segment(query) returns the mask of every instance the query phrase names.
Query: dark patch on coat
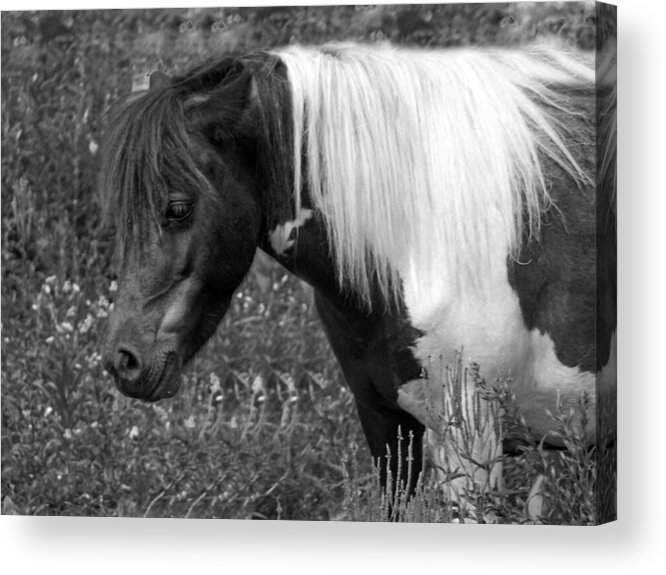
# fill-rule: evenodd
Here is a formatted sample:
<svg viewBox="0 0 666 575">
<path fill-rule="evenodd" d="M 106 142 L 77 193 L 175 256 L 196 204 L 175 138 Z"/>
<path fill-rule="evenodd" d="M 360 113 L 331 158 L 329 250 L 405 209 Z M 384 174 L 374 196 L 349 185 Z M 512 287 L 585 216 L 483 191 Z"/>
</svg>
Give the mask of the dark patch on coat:
<svg viewBox="0 0 666 575">
<path fill-rule="evenodd" d="M 543 159 L 553 204 L 542 216 L 541 234 L 538 239 L 525 239 L 518 261 L 508 260 L 509 282 L 518 295 L 524 322 L 528 330 L 536 329 L 552 338 L 558 360 L 564 365 L 591 372 L 598 371 L 608 360 L 612 333 L 615 328 L 615 257 L 614 228 L 609 233 L 601 222 L 601 212 L 607 209 L 608 203 L 600 201 L 598 195 L 604 191 L 593 185 L 583 186 L 550 160 Z M 593 176 L 596 172 L 595 121 L 594 97 L 589 93 L 572 94 L 582 111 L 569 136 L 571 149 L 584 170 Z M 560 118 L 571 125 L 572 119 Z"/>
</svg>

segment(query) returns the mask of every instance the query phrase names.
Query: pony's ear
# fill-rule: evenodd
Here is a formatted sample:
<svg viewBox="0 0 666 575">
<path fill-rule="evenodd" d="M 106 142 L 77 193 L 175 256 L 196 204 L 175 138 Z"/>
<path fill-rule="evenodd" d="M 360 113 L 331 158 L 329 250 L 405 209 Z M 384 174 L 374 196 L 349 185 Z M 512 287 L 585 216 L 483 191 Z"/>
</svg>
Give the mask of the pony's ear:
<svg viewBox="0 0 666 575">
<path fill-rule="evenodd" d="M 172 78 L 166 74 L 158 70 L 151 73 L 149 79 L 149 90 L 161 89 L 166 87 L 170 85 L 172 81 Z"/>
<path fill-rule="evenodd" d="M 249 105 L 252 87 L 252 75 L 249 70 L 239 67 L 226 76 L 220 83 L 211 89 L 198 91 L 190 95 L 185 101 L 184 109 L 193 129 L 200 132 L 210 141 L 217 143 L 230 139 L 237 131 L 240 123 Z"/>
</svg>

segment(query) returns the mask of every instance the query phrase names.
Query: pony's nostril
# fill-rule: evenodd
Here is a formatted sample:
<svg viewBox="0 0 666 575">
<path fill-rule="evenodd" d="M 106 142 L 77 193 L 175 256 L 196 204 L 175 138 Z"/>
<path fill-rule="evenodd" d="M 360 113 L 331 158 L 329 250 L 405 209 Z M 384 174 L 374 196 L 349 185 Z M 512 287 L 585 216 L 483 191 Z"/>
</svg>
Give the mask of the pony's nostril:
<svg viewBox="0 0 666 575">
<path fill-rule="evenodd" d="M 136 358 L 132 353 L 125 350 L 119 350 L 119 366 L 123 371 L 135 369 L 138 365 L 138 362 Z"/>
<path fill-rule="evenodd" d="M 118 376 L 126 380 L 133 381 L 139 378 L 141 371 L 141 363 L 137 355 L 131 351 L 125 348 L 120 348 L 117 352 L 114 367 Z"/>
</svg>

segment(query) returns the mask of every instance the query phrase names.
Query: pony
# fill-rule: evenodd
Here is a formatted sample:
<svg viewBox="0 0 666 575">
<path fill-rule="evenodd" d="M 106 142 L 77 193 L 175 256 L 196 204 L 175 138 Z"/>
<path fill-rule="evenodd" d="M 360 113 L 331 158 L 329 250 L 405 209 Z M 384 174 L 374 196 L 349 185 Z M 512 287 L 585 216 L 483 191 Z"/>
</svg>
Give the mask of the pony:
<svg viewBox="0 0 666 575">
<path fill-rule="evenodd" d="M 422 469 L 424 436 L 441 459 L 459 454 L 464 429 L 453 424 L 444 438 L 438 430 L 438 418 L 454 402 L 463 421 L 481 413 L 490 423 L 472 431 L 470 456 L 457 458 L 456 469 L 487 490 L 501 485 L 502 429 L 486 402 L 477 400 L 478 386 L 468 380 L 452 399 L 450 367 L 458 361 L 478 366 L 478 377 L 487 382 L 506 381 L 533 435 L 557 443 L 553 420 L 547 414 L 560 403 L 587 397 L 588 413 L 577 416 L 576 425 L 592 446 L 598 439 L 601 399 L 612 405 L 616 387 L 616 286 L 614 185 L 608 175 L 614 168 L 614 137 L 606 136 L 605 156 L 597 158 L 598 139 L 615 131 L 597 129 L 607 115 L 598 110 L 592 59 L 552 47 L 424 50 L 334 43 L 319 47 L 296 46 L 220 58 L 175 77 L 153 72 L 149 89 L 129 96 L 114 108 L 104 144 L 100 185 L 116 225 L 120 259 L 119 286 L 104 348 L 104 362 L 121 393 L 152 402 L 176 395 L 181 370 L 212 335 L 259 248 L 314 289 L 316 309 L 352 394 L 370 450 L 386 477 L 413 492 Z M 411 437 L 411 450 L 400 449 L 399 437 Z M 462 487 L 453 478 L 449 483 L 453 497 Z"/>
</svg>

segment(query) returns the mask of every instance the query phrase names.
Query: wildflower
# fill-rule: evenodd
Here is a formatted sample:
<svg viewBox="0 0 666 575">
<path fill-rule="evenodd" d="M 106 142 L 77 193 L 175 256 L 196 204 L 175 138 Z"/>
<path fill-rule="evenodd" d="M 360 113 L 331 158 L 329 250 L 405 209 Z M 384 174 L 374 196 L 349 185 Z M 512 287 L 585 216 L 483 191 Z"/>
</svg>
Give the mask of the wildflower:
<svg viewBox="0 0 666 575">
<path fill-rule="evenodd" d="M 54 339 L 54 337 L 52 336 L 50 336 L 46 338 L 45 341 L 47 344 L 53 343 Z"/>
<path fill-rule="evenodd" d="M 77 283 L 73 283 L 71 285 L 72 291 L 75 295 L 76 294 L 80 292 L 80 288 Z"/>
<path fill-rule="evenodd" d="M 211 373 L 209 377 L 210 382 L 211 386 L 211 393 L 215 393 L 221 391 L 221 383 L 219 378 L 215 373 Z"/>
<path fill-rule="evenodd" d="M 59 333 L 68 333 L 73 332 L 74 329 L 71 323 L 67 322 L 62 322 L 56 326 L 56 331 Z"/>
<path fill-rule="evenodd" d="M 190 415 L 189 417 L 185 419 L 184 424 L 185 427 L 189 429 L 194 429 L 196 426 L 195 420 L 193 415 Z"/>
<path fill-rule="evenodd" d="M 73 318 L 76 314 L 76 308 L 75 306 L 71 306 L 67 311 L 65 317 L 69 318 Z"/>
<path fill-rule="evenodd" d="M 167 422 L 169 417 L 167 411 L 162 407 L 157 405 L 153 405 L 153 409 L 156 414 L 161 421 L 163 422 Z"/>
<path fill-rule="evenodd" d="M 44 413 L 44 417 L 48 417 L 53 411 L 53 409 L 51 406 L 47 406 L 45 409 Z"/>
<path fill-rule="evenodd" d="M 89 150 L 92 155 L 95 155 L 99 148 L 99 145 L 93 140 L 91 140 L 89 144 Z"/>
<path fill-rule="evenodd" d="M 72 285 L 70 281 L 71 280 L 66 280 L 63 284 L 62 288 L 62 292 L 65 293 L 69 293 L 71 290 L 72 292 Z"/>
<path fill-rule="evenodd" d="M 87 314 L 85 319 L 84 320 L 79 326 L 79 332 L 83 334 L 87 333 L 90 329 L 92 326 L 94 321 L 93 317 L 89 314 Z"/>
<path fill-rule="evenodd" d="M 64 437 L 67 439 L 71 439 L 72 437 L 72 433 L 70 428 L 66 428 L 64 432 Z"/>
<path fill-rule="evenodd" d="M 263 379 L 261 375 L 257 375 L 254 380 L 252 384 L 252 390 L 253 394 L 257 394 L 263 391 L 264 389 L 264 383 Z"/>
<path fill-rule="evenodd" d="M 51 285 L 55 284 L 57 277 L 56 275 L 51 275 L 46 278 L 44 282 L 46 286 L 47 285 Z"/>
<path fill-rule="evenodd" d="M 117 291 L 118 287 L 117 281 L 113 280 L 110 285 L 109 290 L 109 292 L 113 293 Z"/>
<path fill-rule="evenodd" d="M 103 318 L 108 316 L 108 311 L 110 306 L 110 302 L 105 296 L 101 295 L 98 300 L 97 305 L 99 309 L 98 309 L 96 314 L 98 318 Z"/>
<path fill-rule="evenodd" d="M 101 363 L 101 356 L 102 355 L 97 352 L 94 352 L 86 359 L 89 368 L 95 367 Z"/>
<path fill-rule="evenodd" d="M 128 434 L 128 435 L 130 439 L 134 439 L 138 437 L 139 435 L 139 431 L 137 426 L 135 425 L 134 427 L 133 425 Z"/>
</svg>

